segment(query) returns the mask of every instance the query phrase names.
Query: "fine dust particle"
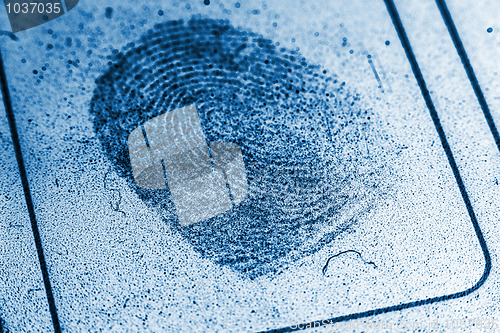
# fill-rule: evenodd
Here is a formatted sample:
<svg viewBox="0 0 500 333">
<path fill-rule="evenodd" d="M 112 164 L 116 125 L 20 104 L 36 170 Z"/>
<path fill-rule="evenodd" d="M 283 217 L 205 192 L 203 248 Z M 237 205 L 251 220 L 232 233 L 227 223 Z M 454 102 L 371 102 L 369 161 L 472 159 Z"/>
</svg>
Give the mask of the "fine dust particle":
<svg viewBox="0 0 500 333">
<path fill-rule="evenodd" d="M 105 10 L 105 16 L 107 19 L 111 19 L 113 15 L 113 8 L 109 7 L 108 6 Z"/>
</svg>

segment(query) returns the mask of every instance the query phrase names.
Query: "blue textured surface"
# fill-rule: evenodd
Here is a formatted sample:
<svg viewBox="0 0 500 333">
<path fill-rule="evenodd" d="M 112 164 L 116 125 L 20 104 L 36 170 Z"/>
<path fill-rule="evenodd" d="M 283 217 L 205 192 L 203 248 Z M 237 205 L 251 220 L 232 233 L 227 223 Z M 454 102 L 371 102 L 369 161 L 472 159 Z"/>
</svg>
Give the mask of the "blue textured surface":
<svg viewBox="0 0 500 333">
<path fill-rule="evenodd" d="M 283 327 L 289 329 L 310 321 L 336 322 L 333 331 L 402 331 L 484 327 L 498 314 L 498 206 L 498 151 L 479 105 L 433 0 L 396 3 L 455 160 L 494 261 L 491 276 L 477 293 L 450 301 L 424 305 L 450 294 L 461 296 L 479 281 L 486 263 L 454 175 L 419 88 L 383 1 L 304 1 L 285 6 L 278 0 L 238 2 L 224 1 L 163 2 L 81 1 L 69 14 L 16 36 L 0 31 L 4 59 L 23 156 L 56 307 L 49 309 L 28 216 L 23 208 L 15 161 L 4 120 L 0 120 L 5 163 L 1 173 L 0 214 L 1 241 L 0 312 L 4 331 L 49 331 L 51 315 L 57 315 L 64 331 L 256 331 Z M 168 192 L 138 190 L 130 176 L 125 140 L 130 129 L 155 116 L 188 103 L 197 103 L 207 141 L 232 142 L 242 147 L 250 186 L 248 198 L 233 211 L 191 227 L 180 228 Z M 499 8 L 492 0 L 475 6 L 448 1 L 492 114 L 498 120 L 495 56 L 499 28 L 494 24 Z"/>
</svg>

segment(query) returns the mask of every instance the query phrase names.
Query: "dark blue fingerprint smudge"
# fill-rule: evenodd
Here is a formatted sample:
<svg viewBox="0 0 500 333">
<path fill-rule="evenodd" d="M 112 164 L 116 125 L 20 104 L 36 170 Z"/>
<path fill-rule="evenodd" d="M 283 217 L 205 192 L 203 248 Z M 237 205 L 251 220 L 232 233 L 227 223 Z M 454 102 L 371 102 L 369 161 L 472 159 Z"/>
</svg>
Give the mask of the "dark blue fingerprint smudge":
<svg viewBox="0 0 500 333">
<path fill-rule="evenodd" d="M 157 26 L 136 43 L 130 43 L 124 52 L 113 58 L 109 70 L 98 79 L 91 106 L 95 129 L 107 155 L 118 171 L 145 202 L 162 209 L 170 223 L 191 243 L 195 250 L 218 264 L 227 265 L 251 278 L 277 271 L 286 264 L 319 250 L 356 222 L 357 204 L 364 200 L 358 175 L 352 166 L 356 157 L 356 146 L 364 135 L 366 112 L 356 108 L 357 97 L 345 91 L 344 85 L 317 66 L 309 65 L 299 53 L 276 47 L 271 41 L 259 35 L 232 27 L 227 21 L 193 18 L 189 22 L 171 21 Z M 181 228 L 176 220 L 175 210 L 168 191 L 145 190 L 136 187 L 132 177 L 127 147 L 127 138 L 130 132 L 145 121 L 171 110 L 193 103 L 197 105 L 207 141 L 233 142 L 242 147 L 249 185 L 249 196 L 232 210 L 203 222 Z"/>
</svg>

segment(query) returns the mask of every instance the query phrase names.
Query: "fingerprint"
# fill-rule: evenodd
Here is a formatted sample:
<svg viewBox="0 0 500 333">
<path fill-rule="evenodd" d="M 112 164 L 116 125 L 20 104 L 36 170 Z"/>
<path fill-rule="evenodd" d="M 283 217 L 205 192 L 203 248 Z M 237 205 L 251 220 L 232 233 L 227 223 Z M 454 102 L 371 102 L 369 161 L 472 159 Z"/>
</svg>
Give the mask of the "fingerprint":
<svg viewBox="0 0 500 333">
<path fill-rule="evenodd" d="M 319 66 L 309 64 L 298 52 L 288 50 L 257 34 L 233 27 L 226 21 L 194 17 L 189 22 L 172 21 L 156 26 L 138 41 L 131 43 L 111 60 L 109 70 L 98 79 L 91 106 L 95 130 L 107 156 L 121 175 L 144 202 L 159 209 L 165 221 L 178 231 L 203 257 L 220 265 L 226 265 L 250 278 L 278 272 L 303 257 L 321 249 L 355 226 L 361 216 L 373 206 L 378 179 L 369 159 L 360 147 L 369 140 L 370 124 L 366 120 L 369 113 L 360 106 L 358 95 L 349 92 L 342 81 Z M 136 128 L 148 120 L 172 110 L 192 104 L 196 105 L 207 142 L 233 142 L 241 148 L 248 180 L 248 196 L 230 211 L 184 228 L 179 225 L 169 190 L 149 190 L 138 188 L 134 182 L 127 147 L 127 137 Z"/>
</svg>

